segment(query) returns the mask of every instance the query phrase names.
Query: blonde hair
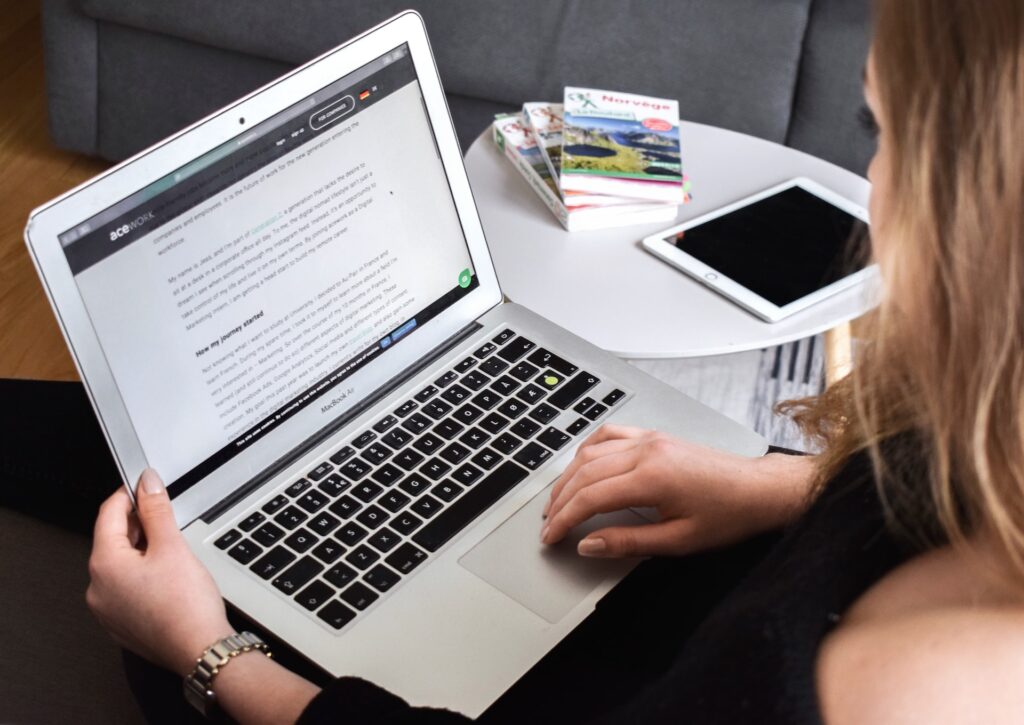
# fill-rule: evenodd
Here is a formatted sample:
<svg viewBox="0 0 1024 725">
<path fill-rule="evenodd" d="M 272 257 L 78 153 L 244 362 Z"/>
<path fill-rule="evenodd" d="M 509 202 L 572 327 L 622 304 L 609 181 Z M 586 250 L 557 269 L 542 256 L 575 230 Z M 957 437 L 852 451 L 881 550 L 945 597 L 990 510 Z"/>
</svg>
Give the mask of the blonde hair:
<svg viewBox="0 0 1024 725">
<path fill-rule="evenodd" d="M 878 485 L 891 520 L 927 546 L 946 541 L 963 546 L 975 535 L 990 539 L 1016 581 L 1024 585 L 1024 2 L 1017 0 L 878 0 L 875 4 L 872 84 L 877 96 L 884 143 L 889 144 L 888 197 L 879 201 L 886 212 L 873 228 L 874 254 L 884 274 L 885 292 L 881 306 L 867 320 L 864 346 L 852 373 L 817 398 L 784 405 L 806 432 L 825 443 L 820 469 L 821 482 L 835 475 L 854 453 L 865 450 L 871 454 Z"/>
</svg>

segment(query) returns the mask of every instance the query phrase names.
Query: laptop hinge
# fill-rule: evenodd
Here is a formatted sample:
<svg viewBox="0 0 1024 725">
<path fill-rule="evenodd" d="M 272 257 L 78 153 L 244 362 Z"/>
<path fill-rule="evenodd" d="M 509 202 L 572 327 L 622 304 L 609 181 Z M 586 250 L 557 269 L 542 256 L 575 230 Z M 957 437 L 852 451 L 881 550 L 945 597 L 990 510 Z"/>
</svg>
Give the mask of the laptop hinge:
<svg viewBox="0 0 1024 725">
<path fill-rule="evenodd" d="M 257 488 L 275 476 L 299 457 L 303 456 L 389 394 L 399 387 L 482 328 L 480 323 L 474 321 L 430 351 L 414 365 L 408 368 L 382 385 L 344 414 L 333 421 L 294 448 L 244 484 L 216 503 L 199 517 L 204 523 L 211 524 L 226 511 Z"/>
</svg>

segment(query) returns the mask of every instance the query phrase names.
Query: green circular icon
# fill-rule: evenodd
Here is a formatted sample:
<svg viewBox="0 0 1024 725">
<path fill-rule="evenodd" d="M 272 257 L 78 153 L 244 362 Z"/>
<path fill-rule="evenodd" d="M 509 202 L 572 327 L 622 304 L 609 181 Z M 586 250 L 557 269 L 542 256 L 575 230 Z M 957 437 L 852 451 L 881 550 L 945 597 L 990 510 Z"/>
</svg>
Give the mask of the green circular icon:
<svg viewBox="0 0 1024 725">
<path fill-rule="evenodd" d="M 556 385 L 559 381 L 557 377 L 549 375 L 544 378 L 545 384 L 552 387 Z"/>
<path fill-rule="evenodd" d="M 472 276 L 471 272 L 468 268 L 460 272 L 458 279 L 458 283 L 461 288 L 465 288 L 469 286 L 472 280 Z"/>
</svg>

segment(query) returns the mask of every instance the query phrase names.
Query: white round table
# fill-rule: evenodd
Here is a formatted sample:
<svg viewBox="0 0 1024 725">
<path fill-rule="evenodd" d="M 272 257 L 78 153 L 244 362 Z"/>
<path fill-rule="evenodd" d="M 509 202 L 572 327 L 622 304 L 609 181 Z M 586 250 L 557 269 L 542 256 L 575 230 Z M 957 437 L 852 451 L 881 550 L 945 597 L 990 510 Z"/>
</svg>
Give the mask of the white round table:
<svg viewBox="0 0 1024 725">
<path fill-rule="evenodd" d="M 872 306 L 873 295 L 863 285 L 840 293 L 807 310 L 771 325 L 757 318 L 643 250 L 638 241 L 673 224 L 659 223 L 589 232 L 567 233 L 495 145 L 488 130 L 473 143 L 464 160 L 502 289 L 508 298 L 533 310 L 608 351 L 626 358 L 674 358 L 724 354 L 773 346 L 822 332 L 863 314 Z M 676 224 L 796 176 L 806 176 L 866 207 L 870 185 L 864 178 L 825 161 L 782 145 L 711 126 L 686 122 L 680 124 L 685 172 L 691 177 L 694 201 L 680 207 Z"/>
</svg>

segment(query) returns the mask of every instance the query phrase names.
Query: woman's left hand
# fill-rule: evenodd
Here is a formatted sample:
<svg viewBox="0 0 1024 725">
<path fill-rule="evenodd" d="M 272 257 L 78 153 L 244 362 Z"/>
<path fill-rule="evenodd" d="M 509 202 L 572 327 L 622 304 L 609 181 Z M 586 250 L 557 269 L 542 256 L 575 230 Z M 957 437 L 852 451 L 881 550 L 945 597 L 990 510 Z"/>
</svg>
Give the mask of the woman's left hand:
<svg viewBox="0 0 1024 725">
<path fill-rule="evenodd" d="M 101 506 L 95 527 L 92 553 L 89 562 L 91 581 L 85 599 L 94 615 L 119 644 L 180 675 L 189 674 L 205 648 L 234 631 L 227 619 L 223 599 L 210 574 L 192 552 L 176 524 L 168 494 L 157 474 L 149 468 L 142 474 L 137 491 L 137 515 L 133 512 L 130 498 L 123 486 Z"/>
</svg>

